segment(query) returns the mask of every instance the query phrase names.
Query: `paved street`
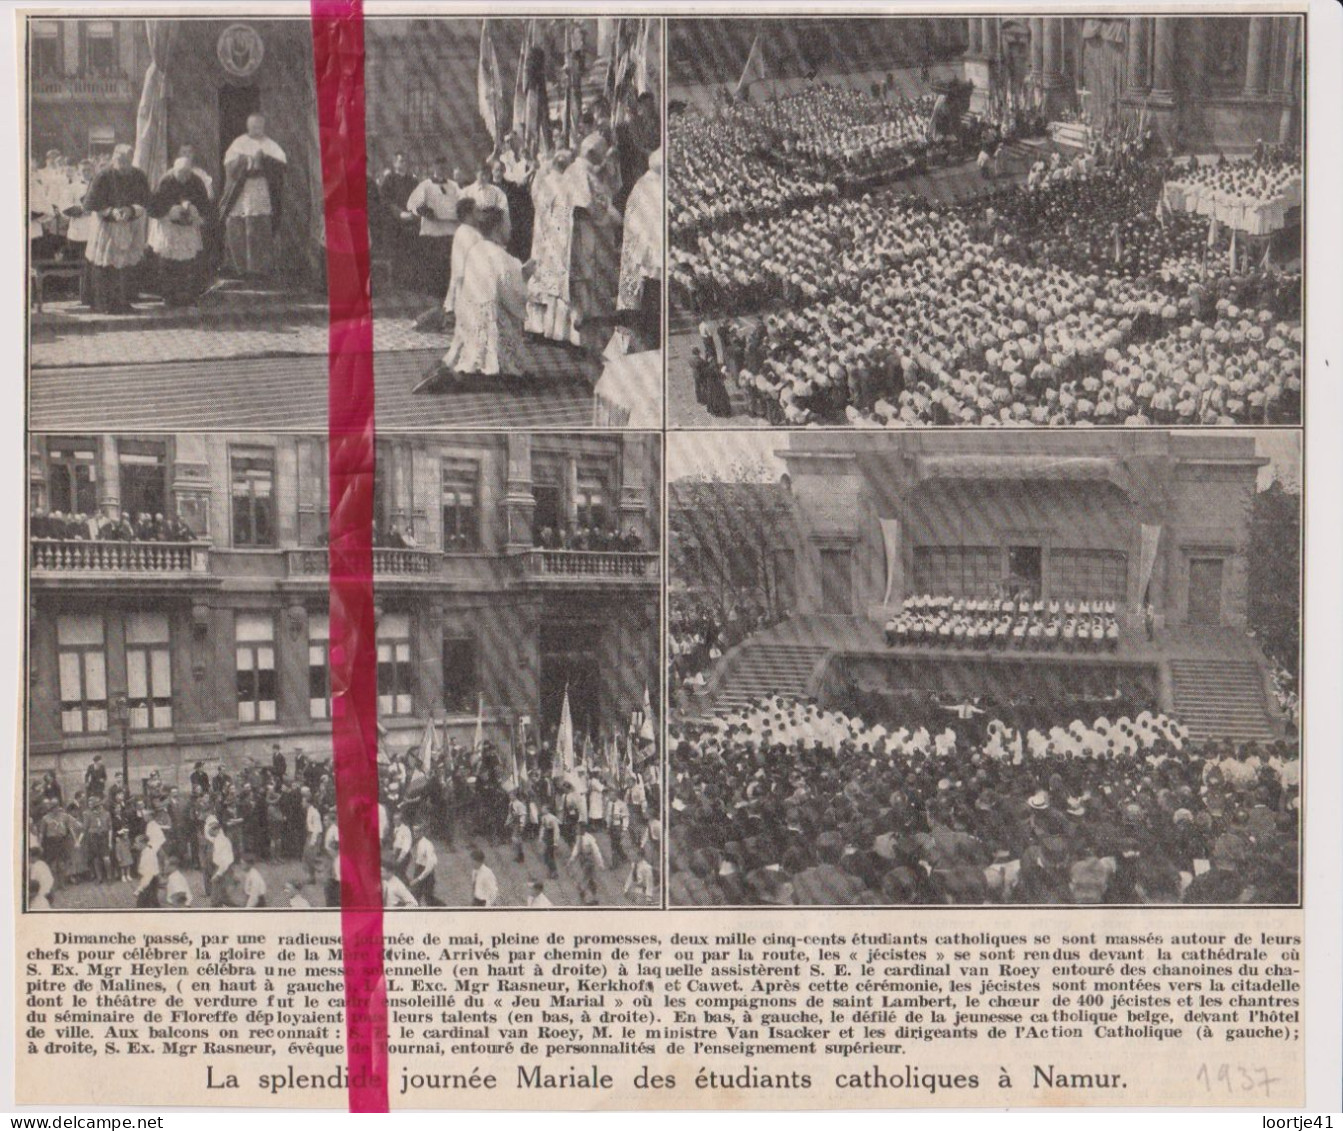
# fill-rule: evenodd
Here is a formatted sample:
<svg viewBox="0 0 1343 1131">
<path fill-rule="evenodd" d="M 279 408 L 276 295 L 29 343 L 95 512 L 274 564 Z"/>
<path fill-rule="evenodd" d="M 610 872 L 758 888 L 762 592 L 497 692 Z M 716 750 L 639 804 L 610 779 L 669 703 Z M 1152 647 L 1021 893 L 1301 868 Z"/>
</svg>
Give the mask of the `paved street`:
<svg viewBox="0 0 1343 1131">
<path fill-rule="evenodd" d="M 525 907 L 530 880 L 546 880 L 546 893 L 555 906 L 576 906 L 581 903 L 577 885 L 577 865 L 566 864 L 567 846 L 560 845 L 558 879 L 548 879 L 540 848 L 533 840 L 524 845 L 525 862 L 516 864 L 511 846 L 459 838 L 452 853 L 437 841 L 436 893 L 439 900 L 451 907 L 471 906 L 471 848 L 477 845 L 485 852 L 487 865 L 495 872 L 500 888 L 499 906 Z M 78 883 L 57 892 L 53 904 L 54 909 L 134 908 L 134 880 L 109 884 Z M 324 906 L 322 887 L 307 883 L 304 866 L 298 861 L 261 862 L 260 868 L 268 886 L 268 902 L 271 907 L 285 908 L 284 883 L 289 880 L 300 884 L 305 897 L 317 908 Z M 596 834 L 609 868 L 598 874 L 599 905 L 609 907 L 649 906 L 623 891 L 630 868 L 611 869 L 609 841 L 604 833 Z M 201 872 L 186 871 L 195 899 L 194 909 L 208 908 Z"/>
<path fill-rule="evenodd" d="M 30 419 L 33 430 L 254 429 L 327 429 L 327 329 L 324 325 L 258 330 L 169 328 L 72 335 L 53 344 L 74 355 L 81 351 L 85 361 L 44 362 L 35 344 L 30 383 Z M 447 350 L 447 336 L 419 334 L 406 323 L 384 327 L 381 323 L 375 329 L 376 420 L 380 429 L 583 427 L 592 423 L 590 387 L 564 379 L 594 365 L 562 346 L 534 348 L 540 382 L 535 388 L 493 388 L 445 394 L 411 394 L 425 370 Z M 259 355 L 253 349 L 286 341 L 289 348 Z M 93 365 L 87 359 L 105 352 L 117 360 Z"/>
</svg>

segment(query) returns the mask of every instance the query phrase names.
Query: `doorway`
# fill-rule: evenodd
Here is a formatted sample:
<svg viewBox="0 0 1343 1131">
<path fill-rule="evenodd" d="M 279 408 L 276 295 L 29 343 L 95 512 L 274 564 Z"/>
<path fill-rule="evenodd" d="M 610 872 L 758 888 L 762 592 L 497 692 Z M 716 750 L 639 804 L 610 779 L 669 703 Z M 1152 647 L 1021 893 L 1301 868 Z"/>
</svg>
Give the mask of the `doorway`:
<svg viewBox="0 0 1343 1131">
<path fill-rule="evenodd" d="M 142 514 L 155 515 L 171 513 L 167 504 L 166 475 L 166 445 L 161 442 L 122 440 L 118 446 L 120 501 L 121 509 L 135 518 Z"/>
<path fill-rule="evenodd" d="M 1220 625 L 1222 621 L 1222 589 L 1224 561 L 1220 558 L 1196 558 L 1189 561 L 1189 577 L 1188 622 L 1194 625 Z"/>
<path fill-rule="evenodd" d="M 224 155 L 231 144 L 239 137 L 246 133 L 247 119 L 251 114 L 261 112 L 260 88 L 253 86 L 238 86 L 224 85 L 219 92 L 218 118 L 219 122 L 219 165 L 222 178 Z M 218 188 L 222 193 L 222 181 Z"/>
<path fill-rule="evenodd" d="M 852 615 L 852 585 L 851 554 L 848 549 L 822 549 L 820 553 L 822 600 L 822 613 L 834 615 Z"/>
<path fill-rule="evenodd" d="M 602 628 L 596 624 L 542 623 L 540 645 L 539 716 L 544 738 L 552 741 L 560 722 L 564 695 L 567 687 L 575 740 L 581 743 L 582 735 L 590 735 L 596 741 L 601 723 L 600 642 Z"/>
<path fill-rule="evenodd" d="M 1042 548 L 1037 545 L 1017 545 L 1008 547 L 1008 586 L 1013 598 L 1027 597 L 1032 600 L 1040 599 L 1042 591 Z"/>
</svg>

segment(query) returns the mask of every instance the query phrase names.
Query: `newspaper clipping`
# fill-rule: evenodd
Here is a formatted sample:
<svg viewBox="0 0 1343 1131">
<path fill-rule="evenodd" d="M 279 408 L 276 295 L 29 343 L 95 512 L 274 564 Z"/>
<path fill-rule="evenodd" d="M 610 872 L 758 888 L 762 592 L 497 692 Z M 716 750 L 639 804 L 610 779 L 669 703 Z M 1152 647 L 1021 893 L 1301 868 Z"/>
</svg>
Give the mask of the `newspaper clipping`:
<svg viewBox="0 0 1343 1131">
<path fill-rule="evenodd" d="M 1305 10 L 850 15 L 464 14 L 321 4 L 18 12 L 27 247 L 23 696 L 15 807 L 17 1104 L 329 1109 L 1300 1107 L 1306 1103 L 1306 1011 L 1338 1005 L 1306 998 L 1306 902 L 1338 899 L 1305 879 L 1303 796 L 1320 750 L 1303 748 Z M 350 292 L 369 348 L 341 343 Z"/>
</svg>

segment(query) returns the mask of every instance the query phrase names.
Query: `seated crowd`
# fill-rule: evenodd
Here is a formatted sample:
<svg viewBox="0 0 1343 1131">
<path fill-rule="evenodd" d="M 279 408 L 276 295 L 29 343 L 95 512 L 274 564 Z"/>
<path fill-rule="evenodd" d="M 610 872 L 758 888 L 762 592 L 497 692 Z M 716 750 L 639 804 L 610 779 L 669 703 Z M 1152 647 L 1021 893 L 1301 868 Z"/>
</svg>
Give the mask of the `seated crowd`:
<svg viewBox="0 0 1343 1131">
<path fill-rule="evenodd" d="M 694 364 L 698 387 L 709 383 L 701 368 L 710 367 L 744 391 L 751 412 L 777 424 L 840 423 L 866 427 L 932 424 L 1209 424 L 1272 423 L 1299 419 L 1301 373 L 1300 274 L 1241 259 L 1228 264 L 1228 231 L 1209 234 L 1209 219 L 1158 207 L 1173 165 L 1098 146 L 1098 156 L 1062 165 L 1031 183 L 1005 186 L 977 203 L 948 206 L 909 196 L 834 197 L 736 217 L 710 230 L 687 229 L 669 252 L 669 278 L 677 301 L 706 320 Z"/>
<path fill-rule="evenodd" d="M 993 719 L 983 741 L 963 742 L 951 726 L 935 736 L 925 727 L 892 731 L 807 703 L 775 697 L 737 713 L 672 729 L 670 895 L 672 904 L 1201 904 L 1294 902 L 1297 893 L 1300 763 L 1294 744 L 1191 743 L 1182 725 L 1160 714 L 1070 723 L 1022 734 Z"/>
<path fill-rule="evenodd" d="M 128 512 L 122 512 L 119 517 L 101 514 L 50 512 L 39 508 L 34 511 L 30 519 L 30 537 L 34 539 L 142 542 L 193 542 L 197 536 L 180 517 L 142 512 L 134 517 Z"/>
<path fill-rule="evenodd" d="M 885 623 L 885 640 L 892 647 L 925 646 L 983 649 L 1045 651 L 1118 651 L 1120 634 L 1115 601 L 1001 599 L 922 595 L 905 597 L 902 610 Z"/>
<path fill-rule="evenodd" d="M 944 161 L 954 151 L 973 152 L 984 132 L 996 139 L 1000 134 L 993 124 L 973 120 L 958 137 L 931 141 L 929 128 L 936 97 L 889 98 L 821 83 L 799 92 L 761 102 L 723 101 L 708 116 L 691 110 L 670 119 L 669 138 L 674 174 L 669 185 L 670 229 L 675 243 L 752 218 L 781 217 L 791 210 L 832 198 L 858 185 L 889 181 L 923 168 L 931 161 Z"/>
</svg>

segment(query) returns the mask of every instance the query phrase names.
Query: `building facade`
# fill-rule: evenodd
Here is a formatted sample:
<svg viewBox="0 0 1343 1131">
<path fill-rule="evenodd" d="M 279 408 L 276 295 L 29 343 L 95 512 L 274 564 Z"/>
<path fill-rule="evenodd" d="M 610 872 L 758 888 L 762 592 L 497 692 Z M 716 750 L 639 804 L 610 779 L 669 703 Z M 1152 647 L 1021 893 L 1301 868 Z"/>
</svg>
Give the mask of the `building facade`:
<svg viewBox="0 0 1343 1131">
<path fill-rule="evenodd" d="M 109 154 L 116 143 L 134 141 L 137 104 L 148 60 L 143 21 L 124 19 L 65 19 L 41 18 L 28 21 L 28 40 L 30 87 L 29 110 L 29 154 L 39 161 L 53 147 L 75 160 Z"/>
<path fill-rule="evenodd" d="M 170 780 L 184 779 L 195 760 L 236 765 L 246 757 L 267 758 L 273 743 L 323 760 L 330 755 L 330 717 L 326 442 L 317 435 L 182 434 L 165 436 L 38 436 L 31 438 L 29 477 L 34 526 L 49 536 L 59 511 L 65 534 L 30 539 L 28 771 L 52 770 L 73 783 L 96 752 L 118 766 L 124 740 L 133 785 L 153 767 Z M 374 569 L 380 718 L 392 749 L 414 742 L 431 716 L 469 746 L 479 712 L 495 742 L 552 737 L 567 688 L 576 731 L 597 737 L 624 730 L 646 695 L 658 696 L 661 448 L 657 435 L 521 434 L 380 437 L 377 450 Z M 75 522 L 122 514 L 181 516 L 192 540 L 116 540 L 69 536 Z M 620 549 L 562 549 L 545 530 L 619 530 Z"/>
<path fill-rule="evenodd" d="M 987 436 L 951 433 L 882 436 L 797 434 L 778 455 L 786 461 L 803 538 L 797 549 L 795 583 L 798 612 L 885 619 L 911 593 L 985 598 L 1006 583 L 1046 600 L 1113 600 L 1135 625 L 1148 599 L 1164 625 L 1245 627 L 1250 519 L 1260 466 L 1253 438 L 1163 433 L 1094 433 L 1084 436 L 1002 432 Z"/>
<path fill-rule="evenodd" d="M 975 82 L 980 107 L 994 77 L 1029 100 L 1037 100 L 1048 118 L 1075 112 L 1098 122 L 1116 114 L 1132 120 L 1145 115 L 1160 136 L 1181 149 L 1248 148 L 1257 142 L 1289 143 L 1299 139 L 1303 98 L 1304 20 L 1301 16 L 1120 16 L 1105 18 L 1059 17 L 970 17 L 965 76 Z"/>
<path fill-rule="evenodd" d="M 29 151 L 38 161 L 48 149 L 57 148 L 73 160 L 109 154 L 116 143 L 137 143 L 137 115 L 163 116 L 169 162 L 183 145 L 193 145 L 198 165 L 213 178 L 216 197 L 224 187 L 223 154 L 244 131 L 249 114 L 265 114 L 268 134 L 283 148 L 287 159 L 276 260 L 292 281 L 314 285 L 324 277 L 323 200 L 310 23 L 306 18 L 246 20 L 214 19 L 94 19 L 70 17 L 27 21 L 31 81 Z M 144 78 L 152 62 L 166 80 L 161 86 L 147 85 Z M 164 170 L 145 168 L 152 179 Z M 160 97 L 162 105 L 141 105 Z"/>
</svg>

